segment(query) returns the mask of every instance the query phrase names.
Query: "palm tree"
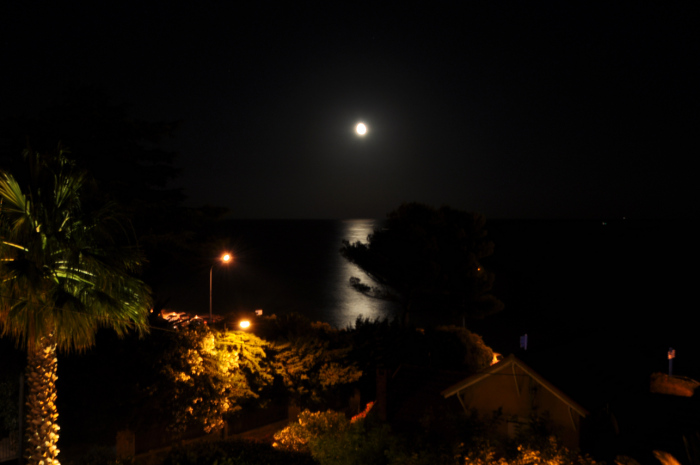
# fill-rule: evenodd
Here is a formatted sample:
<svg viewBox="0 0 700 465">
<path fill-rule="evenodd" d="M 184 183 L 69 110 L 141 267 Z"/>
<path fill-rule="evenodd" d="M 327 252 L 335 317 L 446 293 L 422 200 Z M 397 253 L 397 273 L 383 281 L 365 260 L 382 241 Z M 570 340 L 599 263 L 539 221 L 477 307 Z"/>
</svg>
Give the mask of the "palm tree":
<svg viewBox="0 0 700 465">
<path fill-rule="evenodd" d="M 66 157 L 66 151 L 59 148 L 57 153 L 48 155 L 24 151 L 29 173 L 23 187 L 13 175 L 0 170 L 0 335 L 13 337 L 28 353 L 26 455 L 29 464 L 56 464 L 58 432 L 56 405 L 56 351 L 85 350 L 94 343 L 96 331 L 101 327 L 113 328 L 121 336 L 131 329 L 142 333 L 147 331 L 147 314 L 150 307 L 150 293 L 148 287 L 133 275 L 142 263 L 137 249 L 124 244 L 126 230 L 120 227 L 113 205 L 89 208 L 88 177 Z"/>
</svg>

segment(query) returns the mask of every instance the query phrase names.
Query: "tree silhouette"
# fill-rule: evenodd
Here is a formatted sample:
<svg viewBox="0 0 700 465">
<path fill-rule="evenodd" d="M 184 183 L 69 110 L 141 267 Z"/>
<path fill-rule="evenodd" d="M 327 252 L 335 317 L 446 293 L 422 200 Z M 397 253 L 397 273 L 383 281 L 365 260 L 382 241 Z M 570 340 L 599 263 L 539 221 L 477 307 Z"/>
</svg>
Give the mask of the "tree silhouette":
<svg viewBox="0 0 700 465">
<path fill-rule="evenodd" d="M 54 150 L 57 142 L 71 149 L 71 157 L 81 169 L 87 170 L 100 186 L 98 194 L 132 209 L 134 214 L 146 208 L 152 214 L 168 205 L 176 205 L 184 199 L 181 189 L 168 187 L 168 183 L 178 175 L 179 171 L 174 165 L 176 153 L 162 149 L 163 140 L 172 136 L 180 124 L 176 122 L 153 122 L 133 117 L 126 105 L 111 102 L 107 93 L 95 88 L 79 88 L 69 94 L 57 104 L 51 106 L 30 117 L 20 116 L 6 118 L 3 122 L 0 134 L 3 143 L 0 147 L 0 158 L 3 168 L 16 174 L 25 162 L 18 156 L 28 145 L 36 152 L 44 153 Z"/>
<path fill-rule="evenodd" d="M 360 292 L 373 297 L 395 300 L 402 302 L 406 319 L 410 313 L 429 312 L 434 315 L 454 320 L 462 317 L 479 318 L 500 311 L 503 307 L 503 303 L 491 294 L 494 281 L 494 274 L 486 270 L 480 261 L 493 253 L 494 245 L 487 235 L 484 216 L 478 213 L 459 211 L 446 206 L 437 209 L 418 203 L 405 203 L 389 214 L 386 225 L 369 235 L 367 243 L 344 241 L 340 252 L 346 259 L 360 267 L 375 281 L 374 285 L 365 284 L 359 278 L 351 277 L 351 285 Z"/>
<path fill-rule="evenodd" d="M 207 242 L 213 225 L 226 213 L 226 209 L 214 207 L 193 209 L 184 207 L 185 196 L 181 188 L 173 187 L 173 182 L 180 175 L 175 163 L 177 154 L 164 148 L 167 141 L 174 137 L 179 127 L 178 121 L 151 121 L 136 117 L 126 104 L 115 103 L 108 93 L 98 88 L 81 87 L 69 92 L 54 104 L 28 115 L 17 115 L 4 118 L 0 125 L 0 168 L 12 173 L 22 186 L 27 182 L 22 175 L 24 161 L 20 155 L 28 146 L 33 152 L 45 153 L 55 150 L 58 143 L 70 148 L 70 156 L 77 167 L 90 173 L 92 182 L 97 186 L 88 200 L 97 204 L 116 203 L 128 218 L 139 244 L 150 260 L 144 265 L 144 278 L 152 287 L 159 307 L 163 303 L 158 293 L 164 273 L 176 263 L 195 261 L 202 253 L 201 246 Z"/>
</svg>

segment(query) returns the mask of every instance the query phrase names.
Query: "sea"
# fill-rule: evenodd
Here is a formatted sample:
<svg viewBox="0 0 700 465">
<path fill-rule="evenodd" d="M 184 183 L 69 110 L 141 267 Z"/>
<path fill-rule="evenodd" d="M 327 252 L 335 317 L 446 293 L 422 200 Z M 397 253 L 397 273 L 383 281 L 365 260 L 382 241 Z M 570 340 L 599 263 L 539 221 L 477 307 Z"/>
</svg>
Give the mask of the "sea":
<svg viewBox="0 0 700 465">
<path fill-rule="evenodd" d="M 694 317 L 699 310 L 695 293 L 698 286 L 700 255 L 697 243 L 697 221 L 616 219 L 606 220 L 496 220 L 487 220 L 487 230 L 495 245 L 494 255 L 483 260 L 483 265 L 495 273 L 496 280 L 493 292 L 506 306 L 501 313 L 483 320 L 462 322 L 470 329 L 483 335 L 486 342 L 505 352 L 517 349 L 521 335 L 528 334 L 529 346 L 556 349 L 573 345 L 590 346 L 612 358 L 636 355 L 664 358 L 667 348 L 676 345 L 679 353 L 699 352 Z M 326 322 L 339 329 L 353 327 L 357 318 L 394 319 L 400 311 L 396 303 L 373 299 L 355 291 L 348 282 L 353 276 L 371 284 L 371 279 L 356 266 L 346 261 L 339 253 L 343 241 L 365 241 L 374 229 L 383 227 L 383 219 L 349 219 L 345 220 L 231 220 L 226 226 L 228 251 L 234 254 L 234 261 L 225 265 L 212 258 L 210 265 L 188 270 L 174 270 L 170 286 L 160 292 L 168 297 L 166 309 L 206 315 L 209 309 L 210 271 L 213 314 L 228 316 L 262 311 L 264 315 L 298 312 L 313 320 Z"/>
<path fill-rule="evenodd" d="M 358 317 L 374 319 L 394 318 L 399 308 L 394 303 L 370 298 L 355 291 L 349 284 L 350 277 L 359 277 L 365 281 L 371 281 L 364 272 L 344 259 L 339 252 L 344 240 L 365 242 L 374 229 L 381 227 L 383 221 L 371 219 L 353 219 L 349 220 L 230 220 L 225 228 L 228 235 L 220 252 L 230 252 L 235 259 L 227 265 L 212 256 L 210 265 L 187 270 L 183 269 L 173 270 L 169 284 L 162 292 L 167 299 L 166 310 L 206 315 L 209 310 L 211 283 L 211 302 L 213 314 L 225 316 L 253 314 L 260 309 L 264 315 L 278 315 L 293 312 L 302 314 L 314 321 L 326 322 L 339 329 L 354 325 Z"/>
</svg>

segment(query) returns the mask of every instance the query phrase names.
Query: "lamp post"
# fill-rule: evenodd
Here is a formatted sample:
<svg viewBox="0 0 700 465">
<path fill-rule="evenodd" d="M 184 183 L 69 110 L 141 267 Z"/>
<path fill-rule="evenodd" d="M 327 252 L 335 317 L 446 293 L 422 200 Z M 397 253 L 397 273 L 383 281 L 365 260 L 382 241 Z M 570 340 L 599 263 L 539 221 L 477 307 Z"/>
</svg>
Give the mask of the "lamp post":
<svg viewBox="0 0 700 465">
<path fill-rule="evenodd" d="M 210 317 L 209 321 L 211 325 L 213 323 L 212 304 L 212 285 L 213 269 L 215 264 L 213 264 L 210 269 L 210 291 L 209 314 Z M 226 263 L 230 262 L 234 258 L 230 254 L 226 253 L 220 257 L 221 262 Z"/>
</svg>

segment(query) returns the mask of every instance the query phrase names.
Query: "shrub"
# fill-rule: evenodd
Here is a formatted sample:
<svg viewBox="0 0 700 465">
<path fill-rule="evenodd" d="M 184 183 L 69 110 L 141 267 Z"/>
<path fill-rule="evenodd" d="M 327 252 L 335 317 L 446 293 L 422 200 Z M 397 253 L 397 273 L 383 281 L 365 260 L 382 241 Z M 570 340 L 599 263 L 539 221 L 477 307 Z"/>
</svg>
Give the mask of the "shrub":
<svg viewBox="0 0 700 465">
<path fill-rule="evenodd" d="M 329 410 L 325 412 L 312 412 L 305 410 L 300 413 L 297 421 L 275 434 L 273 446 L 280 449 L 298 452 L 311 453 L 311 443 L 316 440 L 322 437 L 332 438 L 342 436 L 350 428 L 350 423 L 342 413 Z"/>
<path fill-rule="evenodd" d="M 517 447 L 517 452 L 514 457 L 508 459 L 504 457 L 498 457 L 494 448 L 488 448 L 484 450 L 474 451 L 469 451 L 463 458 L 464 465 L 595 465 L 599 463 L 587 455 L 583 455 L 570 451 L 558 443 L 555 437 L 550 437 L 550 447 L 545 450 L 535 450 L 530 447 L 521 445 Z"/>
<path fill-rule="evenodd" d="M 342 413 L 331 411 L 313 413 L 305 409 L 300 415 L 297 421 L 275 435 L 275 447 L 292 451 L 304 451 L 310 453 L 315 460 L 322 465 L 369 465 L 373 464 L 382 465 L 389 462 L 384 452 L 390 445 L 389 427 L 380 425 L 368 428 L 366 418 L 368 410 L 349 420 Z M 370 404 L 367 409 L 372 409 Z"/>
</svg>

